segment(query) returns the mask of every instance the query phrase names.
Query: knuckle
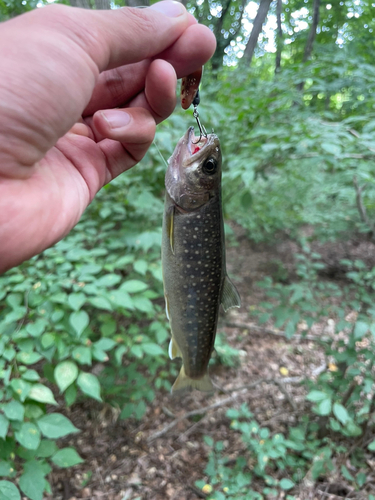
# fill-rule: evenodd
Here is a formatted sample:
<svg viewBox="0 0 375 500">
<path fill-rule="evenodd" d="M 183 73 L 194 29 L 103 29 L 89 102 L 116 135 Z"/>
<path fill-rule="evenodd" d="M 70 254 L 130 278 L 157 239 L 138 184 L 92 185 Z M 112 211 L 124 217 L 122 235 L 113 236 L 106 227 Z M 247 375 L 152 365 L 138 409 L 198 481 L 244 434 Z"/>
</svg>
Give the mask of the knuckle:
<svg viewBox="0 0 375 500">
<path fill-rule="evenodd" d="M 142 44 L 143 48 L 145 44 L 144 39 L 146 33 L 150 38 L 157 33 L 158 27 L 156 20 L 152 18 L 142 9 L 131 8 L 122 9 L 122 14 L 126 17 L 126 21 L 128 26 L 128 34 L 134 44 L 135 40 L 139 39 Z M 152 44 L 149 44 L 150 53 L 152 48 Z"/>
<path fill-rule="evenodd" d="M 127 92 L 121 72 L 116 68 L 115 68 L 110 71 L 104 73 L 105 83 L 105 87 L 107 88 L 115 106 L 122 104 L 124 102 Z"/>
</svg>

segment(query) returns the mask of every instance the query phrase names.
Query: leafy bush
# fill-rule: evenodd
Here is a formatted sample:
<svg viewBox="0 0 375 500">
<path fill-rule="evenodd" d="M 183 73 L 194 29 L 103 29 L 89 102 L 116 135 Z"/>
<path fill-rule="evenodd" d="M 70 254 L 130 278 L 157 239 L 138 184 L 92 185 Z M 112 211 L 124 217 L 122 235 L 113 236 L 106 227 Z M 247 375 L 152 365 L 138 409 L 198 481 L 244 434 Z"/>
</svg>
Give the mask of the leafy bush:
<svg viewBox="0 0 375 500">
<path fill-rule="evenodd" d="M 281 433 L 271 433 L 267 427 L 261 427 L 244 403 L 240 409 L 228 409 L 227 416 L 231 421 L 231 428 L 240 434 L 241 440 L 246 447 L 246 454 L 239 457 L 235 460 L 234 466 L 229 465 L 234 461 L 223 455 L 224 445 L 221 441 L 214 443 L 212 438 L 206 436 L 205 441 L 211 450 L 205 472 L 209 482 L 201 480 L 196 483 L 199 488 L 206 488 L 207 492 L 213 492 L 208 498 L 218 500 L 231 500 L 244 499 L 261 500 L 270 496 L 277 496 L 282 491 L 292 490 L 296 484 L 301 481 L 311 467 L 312 478 L 316 479 L 323 472 L 333 468 L 331 457 L 332 450 L 316 437 L 317 426 L 310 426 L 307 419 L 302 419 L 301 426 L 289 429 L 289 434 L 287 438 Z M 291 495 L 285 495 L 290 500 L 296 499 Z M 260 490 L 259 484 L 263 484 Z"/>
<path fill-rule="evenodd" d="M 62 241 L 39 256 L 0 277 L 0 381 L 0 476 L 11 479 L 20 474 L 18 486 L 32 500 L 41 500 L 44 490 L 51 491 L 46 478 L 52 466 L 67 467 L 79 464 L 82 460 L 74 448 L 58 448 L 57 439 L 79 431 L 61 411 L 60 407 L 69 406 L 86 396 L 97 401 L 109 401 L 121 409 L 121 419 L 131 416 L 141 418 L 154 394 L 153 383 L 158 388 L 170 389 L 169 373 L 161 370 L 166 359 L 168 333 L 163 306 L 160 262 L 161 218 L 163 203 L 142 180 L 142 170 L 120 178 L 101 192 L 72 233 Z M 6 479 L 0 482 L 0 492 L 10 499 L 19 498 L 18 490 Z M 148 162 L 158 163 L 151 156 Z M 91 370 L 97 363 L 99 370 Z M 152 188 L 159 190 L 156 182 Z"/>
</svg>

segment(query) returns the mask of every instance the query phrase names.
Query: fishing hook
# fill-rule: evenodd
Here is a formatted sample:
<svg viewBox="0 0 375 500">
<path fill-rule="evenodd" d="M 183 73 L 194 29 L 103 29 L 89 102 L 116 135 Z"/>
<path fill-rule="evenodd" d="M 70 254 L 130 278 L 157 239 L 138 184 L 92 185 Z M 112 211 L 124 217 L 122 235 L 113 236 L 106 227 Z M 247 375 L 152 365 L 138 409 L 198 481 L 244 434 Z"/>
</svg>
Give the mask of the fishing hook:
<svg viewBox="0 0 375 500">
<path fill-rule="evenodd" d="M 200 135 L 198 141 L 192 143 L 194 144 L 198 144 L 201 140 L 203 135 L 206 139 L 207 137 L 207 133 L 205 128 L 201 123 L 199 117 L 199 113 L 197 108 L 200 102 L 199 89 L 198 89 L 197 93 L 193 101 L 194 110 L 193 112 L 193 116 L 196 120 L 199 129 Z"/>
</svg>

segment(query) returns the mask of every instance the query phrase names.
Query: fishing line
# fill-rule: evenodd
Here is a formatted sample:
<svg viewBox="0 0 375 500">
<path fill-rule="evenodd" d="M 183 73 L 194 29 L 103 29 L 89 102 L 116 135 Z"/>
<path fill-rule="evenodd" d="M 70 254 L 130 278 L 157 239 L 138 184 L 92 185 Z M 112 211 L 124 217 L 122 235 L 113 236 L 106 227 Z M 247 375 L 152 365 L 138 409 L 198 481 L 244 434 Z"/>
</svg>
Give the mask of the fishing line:
<svg viewBox="0 0 375 500">
<path fill-rule="evenodd" d="M 156 139 L 156 137 L 153 142 L 153 143 L 155 146 L 158 152 L 166 166 L 168 169 L 168 164 L 164 157 L 163 156 L 157 144 Z"/>
</svg>

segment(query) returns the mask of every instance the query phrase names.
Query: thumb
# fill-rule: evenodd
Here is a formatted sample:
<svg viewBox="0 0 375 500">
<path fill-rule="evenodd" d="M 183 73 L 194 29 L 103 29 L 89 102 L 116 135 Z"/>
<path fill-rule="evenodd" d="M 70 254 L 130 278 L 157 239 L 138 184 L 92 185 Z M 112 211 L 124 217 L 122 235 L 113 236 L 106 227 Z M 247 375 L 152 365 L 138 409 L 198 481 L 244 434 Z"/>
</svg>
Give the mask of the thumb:
<svg viewBox="0 0 375 500">
<path fill-rule="evenodd" d="M 4 85 L 0 85 L 0 110 L 2 117 L 0 124 L 0 138 L 7 137 L 0 154 L 0 171 L 5 170 L 1 166 L 5 161 L 12 170 L 14 163 L 30 166 L 41 159 L 44 155 L 73 125 L 80 117 L 90 99 L 100 72 L 116 67 L 139 61 L 156 55 L 172 45 L 195 20 L 179 2 L 163 1 L 155 4 L 150 8 L 140 9 L 127 7 L 110 11 L 98 11 L 75 8 L 57 4 L 38 9 L 15 18 L 0 25 L 1 66 Z"/>
<path fill-rule="evenodd" d="M 176 1 L 162 1 L 154 4 L 149 8 L 125 8 L 109 11 L 92 11 L 93 19 L 99 28 L 101 41 L 100 47 L 94 47 L 94 51 L 91 55 L 96 61 L 100 71 L 135 62 L 157 55 L 173 44 L 182 34 L 187 27 L 197 22 L 193 16 L 189 14 L 181 3 Z M 89 45 L 86 45 L 89 52 L 93 48 Z M 103 49 L 103 54 L 97 51 Z"/>
</svg>

